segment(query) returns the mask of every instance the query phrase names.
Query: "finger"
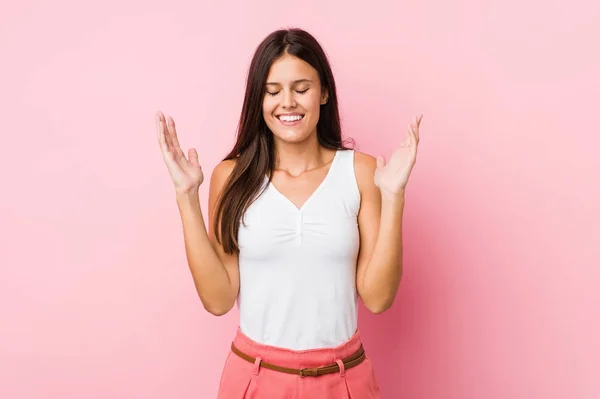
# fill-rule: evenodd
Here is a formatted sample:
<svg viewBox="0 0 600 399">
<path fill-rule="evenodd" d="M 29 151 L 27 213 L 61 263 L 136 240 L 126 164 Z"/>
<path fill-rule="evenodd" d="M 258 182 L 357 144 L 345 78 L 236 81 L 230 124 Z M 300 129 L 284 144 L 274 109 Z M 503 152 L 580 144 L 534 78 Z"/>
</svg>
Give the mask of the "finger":
<svg viewBox="0 0 600 399">
<path fill-rule="evenodd" d="M 168 128 L 170 138 L 172 143 L 173 149 L 178 157 L 186 158 L 182 150 L 181 149 L 177 136 L 176 130 L 175 123 L 172 117 L 168 117 L 167 120 L 167 130 Z"/>
<path fill-rule="evenodd" d="M 172 140 L 171 136 L 168 131 L 164 120 L 160 120 L 160 126 L 161 132 L 165 142 L 167 152 L 174 152 Z"/>
<path fill-rule="evenodd" d="M 402 143 L 401 147 L 402 147 L 406 148 L 411 146 L 412 142 L 413 129 L 411 124 L 409 124 L 407 128 L 407 134 Z"/>
<path fill-rule="evenodd" d="M 414 144 L 418 144 L 419 138 L 419 132 L 418 125 L 412 124 L 410 126 L 410 131 L 412 132 L 413 136 Z"/>
<path fill-rule="evenodd" d="M 401 142 L 400 147 L 404 148 L 408 147 L 408 146 L 410 142 L 410 125 L 408 125 L 407 130 L 407 134 L 404 136 L 402 141 Z"/>
<path fill-rule="evenodd" d="M 172 141 L 173 149 L 176 153 L 179 158 L 181 158 L 185 159 L 185 156 L 181 148 L 178 138 L 176 130 L 175 123 L 172 117 L 167 118 L 167 128 L 169 129 L 170 137 Z"/>
<path fill-rule="evenodd" d="M 154 117 L 155 121 L 156 132 L 158 141 L 162 144 L 164 141 L 164 139 L 161 134 L 160 121 L 160 114 L 161 113 L 157 112 Z"/>
<path fill-rule="evenodd" d="M 411 144 L 410 149 L 412 154 L 414 158 L 416 158 L 416 154 L 418 143 L 418 137 L 415 132 L 414 129 L 411 129 Z"/>
<path fill-rule="evenodd" d="M 420 130 L 419 130 L 421 122 L 423 118 L 423 114 L 420 114 L 417 118 L 417 122 L 415 132 L 417 145 L 420 139 Z"/>
<path fill-rule="evenodd" d="M 411 124 L 417 128 L 419 127 L 423 118 L 423 114 L 421 113 L 413 117 Z"/>
<path fill-rule="evenodd" d="M 164 123 L 164 119 L 163 115 L 160 112 L 155 115 L 157 132 L 158 139 L 160 146 L 163 151 L 169 151 L 169 147 L 168 136 L 167 138 L 165 134 Z"/>
<path fill-rule="evenodd" d="M 419 116 L 415 116 L 410 124 L 410 125 L 414 130 L 418 130 L 420 122 L 420 118 Z"/>
<path fill-rule="evenodd" d="M 412 126 L 409 127 L 410 146 L 411 147 L 416 147 L 418 141 L 418 137 L 414 127 Z"/>
<path fill-rule="evenodd" d="M 155 114 L 155 124 L 157 131 L 157 137 L 159 140 L 160 142 L 161 138 L 161 131 L 160 124 L 162 116 L 162 113 L 159 111 L 158 110 Z"/>
<path fill-rule="evenodd" d="M 189 162 L 195 166 L 200 166 L 199 164 L 198 155 L 197 151 L 193 148 L 190 148 L 188 151 Z"/>
</svg>

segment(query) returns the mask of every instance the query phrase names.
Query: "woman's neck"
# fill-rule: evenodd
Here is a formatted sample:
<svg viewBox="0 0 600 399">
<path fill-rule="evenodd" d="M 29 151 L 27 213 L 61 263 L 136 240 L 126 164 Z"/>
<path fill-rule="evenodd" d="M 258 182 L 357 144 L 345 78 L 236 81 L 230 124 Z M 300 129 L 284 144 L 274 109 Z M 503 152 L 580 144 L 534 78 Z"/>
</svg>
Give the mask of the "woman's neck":
<svg viewBox="0 0 600 399">
<path fill-rule="evenodd" d="M 320 168 L 328 164 L 332 161 L 334 151 L 326 149 L 319 144 L 316 139 L 315 142 L 292 144 L 283 143 L 276 145 L 275 152 L 275 162 L 274 171 L 284 171 L 293 176 L 298 176 L 306 172 Z"/>
</svg>

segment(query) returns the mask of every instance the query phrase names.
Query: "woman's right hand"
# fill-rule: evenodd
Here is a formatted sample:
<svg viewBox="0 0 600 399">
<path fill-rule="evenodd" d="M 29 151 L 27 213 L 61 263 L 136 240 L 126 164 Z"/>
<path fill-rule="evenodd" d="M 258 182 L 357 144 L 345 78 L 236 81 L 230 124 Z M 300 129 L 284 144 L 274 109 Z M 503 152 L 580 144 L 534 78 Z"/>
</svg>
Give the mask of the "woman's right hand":
<svg viewBox="0 0 600 399">
<path fill-rule="evenodd" d="M 166 120 L 163 114 L 159 110 L 155 117 L 159 143 L 164 160 L 174 184 L 177 193 L 188 193 L 198 189 L 204 179 L 202 169 L 198 161 L 198 156 L 197 151 L 193 148 L 189 149 L 187 159 L 181 148 L 177 136 L 174 120 L 170 117 Z"/>
</svg>

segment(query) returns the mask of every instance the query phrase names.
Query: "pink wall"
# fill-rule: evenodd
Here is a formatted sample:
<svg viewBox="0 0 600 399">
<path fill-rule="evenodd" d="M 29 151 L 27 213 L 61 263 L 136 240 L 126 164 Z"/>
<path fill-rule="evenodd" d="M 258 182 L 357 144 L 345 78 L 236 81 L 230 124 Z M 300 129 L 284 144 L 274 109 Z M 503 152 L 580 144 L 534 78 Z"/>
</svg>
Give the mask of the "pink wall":
<svg viewBox="0 0 600 399">
<path fill-rule="evenodd" d="M 388 313 L 375 317 L 362 310 L 360 326 L 386 398 L 427 399 L 600 399 L 600 194 L 598 45 L 600 9 L 593 1 L 453 1 L 373 2 L 359 6 L 344 2 L 250 2 L 134 1 L 82 2 L 61 0 L 52 2 L 12 2 L 0 15 L 2 141 L 0 147 L 2 194 L 0 210 L 0 399 L 214 398 L 221 367 L 236 325 L 236 311 L 218 319 L 205 313 L 195 293 L 183 251 L 181 230 L 172 188 L 156 142 L 153 114 L 158 108 L 177 119 L 184 147 L 196 146 L 208 174 L 231 145 L 242 98 L 246 68 L 255 46 L 269 31 L 282 26 L 302 26 L 315 34 L 329 52 L 339 85 L 345 132 L 356 139 L 360 151 L 387 155 L 400 140 L 412 115 L 424 112 L 420 153 L 409 187 L 405 223 L 405 273 L 396 303 Z M 207 183 L 200 193 L 206 207 Z"/>
</svg>

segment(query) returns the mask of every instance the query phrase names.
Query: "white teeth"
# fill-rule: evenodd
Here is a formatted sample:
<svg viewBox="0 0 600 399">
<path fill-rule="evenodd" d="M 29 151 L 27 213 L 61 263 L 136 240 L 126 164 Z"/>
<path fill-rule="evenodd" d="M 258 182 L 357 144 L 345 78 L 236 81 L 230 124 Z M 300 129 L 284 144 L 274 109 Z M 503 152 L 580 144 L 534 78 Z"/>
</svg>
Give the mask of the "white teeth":
<svg viewBox="0 0 600 399">
<path fill-rule="evenodd" d="M 304 117 L 299 115 L 297 116 L 288 116 L 283 115 L 279 116 L 280 121 L 289 122 L 297 121 L 303 118 Z"/>
</svg>

